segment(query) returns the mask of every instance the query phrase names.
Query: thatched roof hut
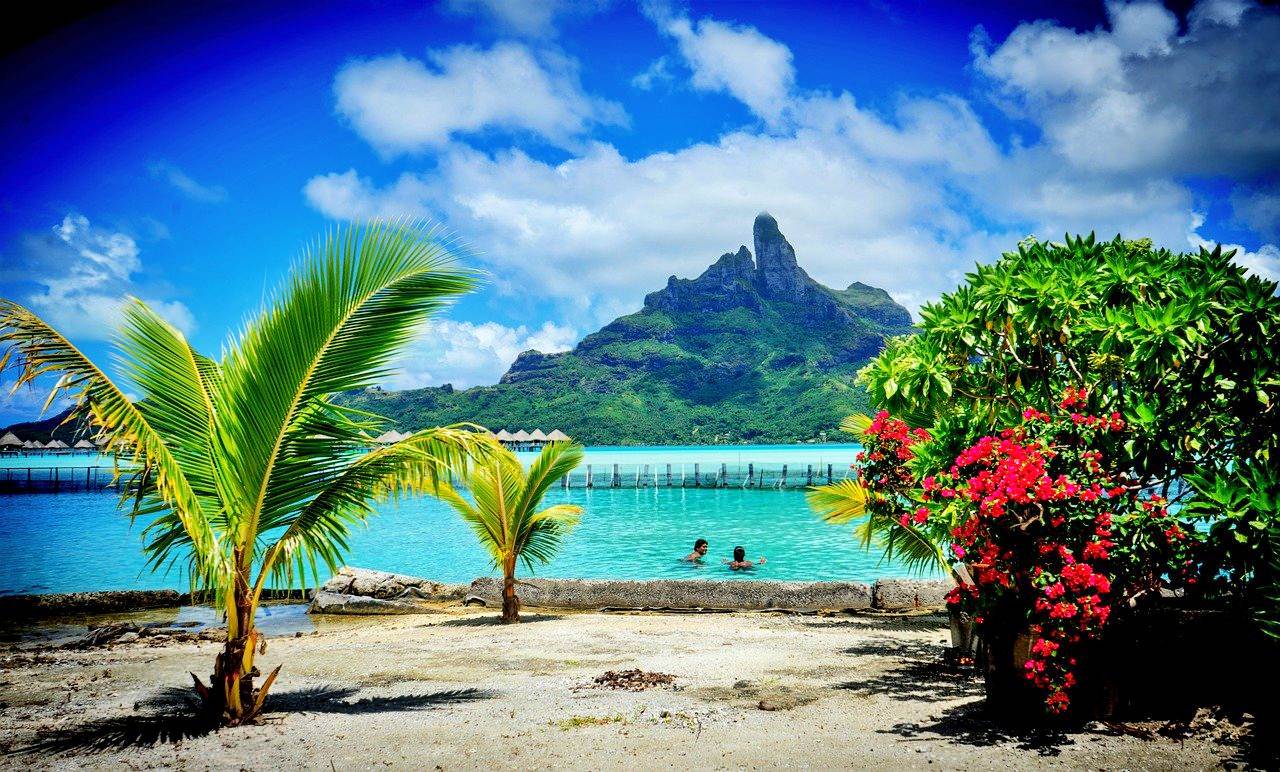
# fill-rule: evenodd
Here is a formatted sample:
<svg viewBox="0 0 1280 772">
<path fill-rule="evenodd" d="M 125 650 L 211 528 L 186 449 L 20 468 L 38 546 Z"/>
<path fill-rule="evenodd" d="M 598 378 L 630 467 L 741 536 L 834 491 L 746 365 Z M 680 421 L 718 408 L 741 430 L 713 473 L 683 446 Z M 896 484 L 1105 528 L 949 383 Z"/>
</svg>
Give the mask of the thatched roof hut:
<svg viewBox="0 0 1280 772">
<path fill-rule="evenodd" d="M 540 429 L 535 429 L 530 435 L 530 440 L 537 442 L 544 442 L 548 441 L 547 435 L 543 433 Z"/>
<path fill-rule="evenodd" d="M 389 430 L 378 436 L 374 441 L 380 444 L 392 444 L 400 441 L 404 437 L 394 430 Z"/>
<path fill-rule="evenodd" d="M 559 429 L 555 429 L 547 435 L 548 441 L 568 441 L 571 439 Z"/>
<path fill-rule="evenodd" d="M 501 442 L 511 442 L 515 441 L 514 435 L 504 429 L 497 431 L 496 438 Z"/>
<path fill-rule="evenodd" d="M 47 449 L 67 449 L 70 447 L 61 440 L 54 439 L 44 446 Z"/>
<path fill-rule="evenodd" d="M 512 437 L 515 442 L 527 442 L 532 439 L 531 435 L 525 430 L 521 429 L 516 432 Z"/>
<path fill-rule="evenodd" d="M 6 432 L 0 439 L 0 449 L 16 449 L 23 446 L 23 442 L 15 435 L 11 432 Z"/>
<path fill-rule="evenodd" d="M 76 449 L 89 450 L 96 450 L 97 448 L 94 444 L 85 439 L 81 439 L 72 446 Z"/>
</svg>

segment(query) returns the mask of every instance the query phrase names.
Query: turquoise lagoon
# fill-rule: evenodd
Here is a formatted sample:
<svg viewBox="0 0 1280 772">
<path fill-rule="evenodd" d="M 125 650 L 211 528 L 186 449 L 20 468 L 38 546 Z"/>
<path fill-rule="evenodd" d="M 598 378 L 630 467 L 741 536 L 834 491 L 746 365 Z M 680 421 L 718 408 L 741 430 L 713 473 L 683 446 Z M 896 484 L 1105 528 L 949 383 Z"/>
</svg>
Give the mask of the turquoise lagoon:
<svg viewBox="0 0 1280 772">
<path fill-rule="evenodd" d="M 882 576 L 904 576 L 907 572 L 858 547 L 849 529 L 825 525 L 808 508 L 802 491 L 762 489 L 630 488 L 556 488 L 547 496 L 547 503 L 570 502 L 585 507 L 583 521 L 551 564 L 536 568 L 535 576 L 595 578 L 676 578 L 870 581 Z M 0 594 L 128 589 L 185 588 L 185 579 L 175 571 L 167 575 L 145 572 L 140 548 L 142 523 L 132 524 L 117 508 L 113 493 L 77 493 L 0 495 Z M 346 563 L 458 583 L 494 573 L 486 554 L 453 511 L 429 497 L 419 497 L 381 506 L 378 517 L 353 535 Z M 858 446 L 801 445 L 793 446 L 745 446 L 588 448 L 588 464 L 619 465 L 625 474 L 652 465 L 756 465 L 756 469 L 833 464 L 842 475 Z M 764 554 L 769 562 L 749 574 L 730 571 L 720 563 L 736 545 L 743 545 L 752 559 Z M 712 548 L 704 566 L 690 565 L 679 560 L 699 537 L 709 539 Z M 71 455 L 55 457 L 62 466 L 110 465 L 110 459 Z M 5 459 L 5 463 L 18 466 L 23 459 Z"/>
</svg>

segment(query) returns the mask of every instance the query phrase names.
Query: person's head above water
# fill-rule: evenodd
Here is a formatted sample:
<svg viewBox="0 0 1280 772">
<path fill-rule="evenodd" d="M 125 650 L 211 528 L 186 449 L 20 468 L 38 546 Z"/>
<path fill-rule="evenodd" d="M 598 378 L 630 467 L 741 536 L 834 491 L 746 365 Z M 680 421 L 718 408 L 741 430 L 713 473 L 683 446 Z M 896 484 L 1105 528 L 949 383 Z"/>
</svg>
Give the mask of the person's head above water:
<svg viewBox="0 0 1280 772">
<path fill-rule="evenodd" d="M 698 538 L 693 545 L 693 551 L 700 554 L 706 554 L 709 548 L 708 541 L 703 538 Z"/>
<path fill-rule="evenodd" d="M 745 559 L 745 549 L 741 546 L 736 546 L 733 551 L 733 558 L 735 562 L 743 562 Z"/>
</svg>

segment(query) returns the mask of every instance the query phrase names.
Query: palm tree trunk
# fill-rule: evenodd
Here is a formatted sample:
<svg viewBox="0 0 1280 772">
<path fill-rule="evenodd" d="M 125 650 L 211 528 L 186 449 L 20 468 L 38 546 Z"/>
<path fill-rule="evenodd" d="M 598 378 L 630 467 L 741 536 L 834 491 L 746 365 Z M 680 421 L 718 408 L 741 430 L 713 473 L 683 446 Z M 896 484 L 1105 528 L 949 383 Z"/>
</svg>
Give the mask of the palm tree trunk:
<svg viewBox="0 0 1280 772">
<path fill-rule="evenodd" d="M 228 609 L 227 632 L 227 643 L 214 663 L 211 688 L 221 693 L 222 722 L 233 727 L 250 717 L 253 707 L 253 677 L 257 671 L 253 664 L 253 645 L 257 636 L 253 624 L 253 613 L 248 590 L 248 577 L 237 576 L 232 607 Z"/>
<path fill-rule="evenodd" d="M 503 604 L 501 621 L 505 624 L 519 622 L 519 615 L 520 603 L 515 590 L 514 561 L 504 567 Z"/>
<path fill-rule="evenodd" d="M 247 569 L 237 571 L 234 589 L 227 608 L 227 639 L 223 649 L 216 657 L 214 669 L 208 690 L 196 678 L 197 690 L 205 699 L 206 707 L 212 718 L 222 725 L 235 726 L 253 717 L 255 705 L 253 679 L 258 672 L 253 663 L 254 648 L 257 638 L 254 622 L 253 606 L 249 586 Z"/>
</svg>

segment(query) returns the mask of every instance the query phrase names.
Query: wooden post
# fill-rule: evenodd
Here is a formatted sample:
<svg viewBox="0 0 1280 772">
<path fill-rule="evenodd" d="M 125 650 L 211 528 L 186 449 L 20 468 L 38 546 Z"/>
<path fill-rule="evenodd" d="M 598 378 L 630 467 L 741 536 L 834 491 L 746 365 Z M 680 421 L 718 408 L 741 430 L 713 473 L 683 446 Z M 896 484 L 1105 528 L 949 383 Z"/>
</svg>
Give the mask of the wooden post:
<svg viewBox="0 0 1280 772">
<path fill-rule="evenodd" d="M 788 468 L 787 464 L 783 464 L 781 474 L 780 485 L 781 489 L 786 487 L 787 477 L 787 472 Z"/>
<path fill-rule="evenodd" d="M 672 487 L 672 466 L 669 462 L 666 466 L 666 487 Z"/>
<path fill-rule="evenodd" d="M 752 487 L 755 481 L 754 476 L 754 464 L 749 462 L 748 467 L 748 477 L 746 483 L 746 487 Z"/>
<path fill-rule="evenodd" d="M 694 463 L 695 482 L 695 487 L 701 487 L 700 467 L 699 463 Z"/>
<path fill-rule="evenodd" d="M 727 463 L 722 463 L 720 468 L 719 477 L 719 483 L 718 483 L 720 487 L 727 487 Z"/>
<path fill-rule="evenodd" d="M 833 484 L 833 468 L 832 464 L 827 464 L 827 484 L 829 485 Z"/>
<path fill-rule="evenodd" d="M 621 481 L 619 468 L 619 464 L 613 464 L 613 474 L 611 482 L 612 487 L 620 487 Z"/>
<path fill-rule="evenodd" d="M 645 463 L 643 473 L 643 478 L 647 486 L 649 479 L 649 465 Z M 637 487 L 642 487 L 638 482 Z"/>
<path fill-rule="evenodd" d="M 593 488 L 592 469 L 591 464 L 587 464 L 586 488 Z"/>
<path fill-rule="evenodd" d="M 813 487 L 813 467 L 811 463 L 807 465 L 806 482 L 807 487 Z"/>
<path fill-rule="evenodd" d="M 60 486 L 59 475 L 59 468 L 55 466 L 53 469 L 54 473 L 54 492 L 58 491 Z"/>
</svg>

